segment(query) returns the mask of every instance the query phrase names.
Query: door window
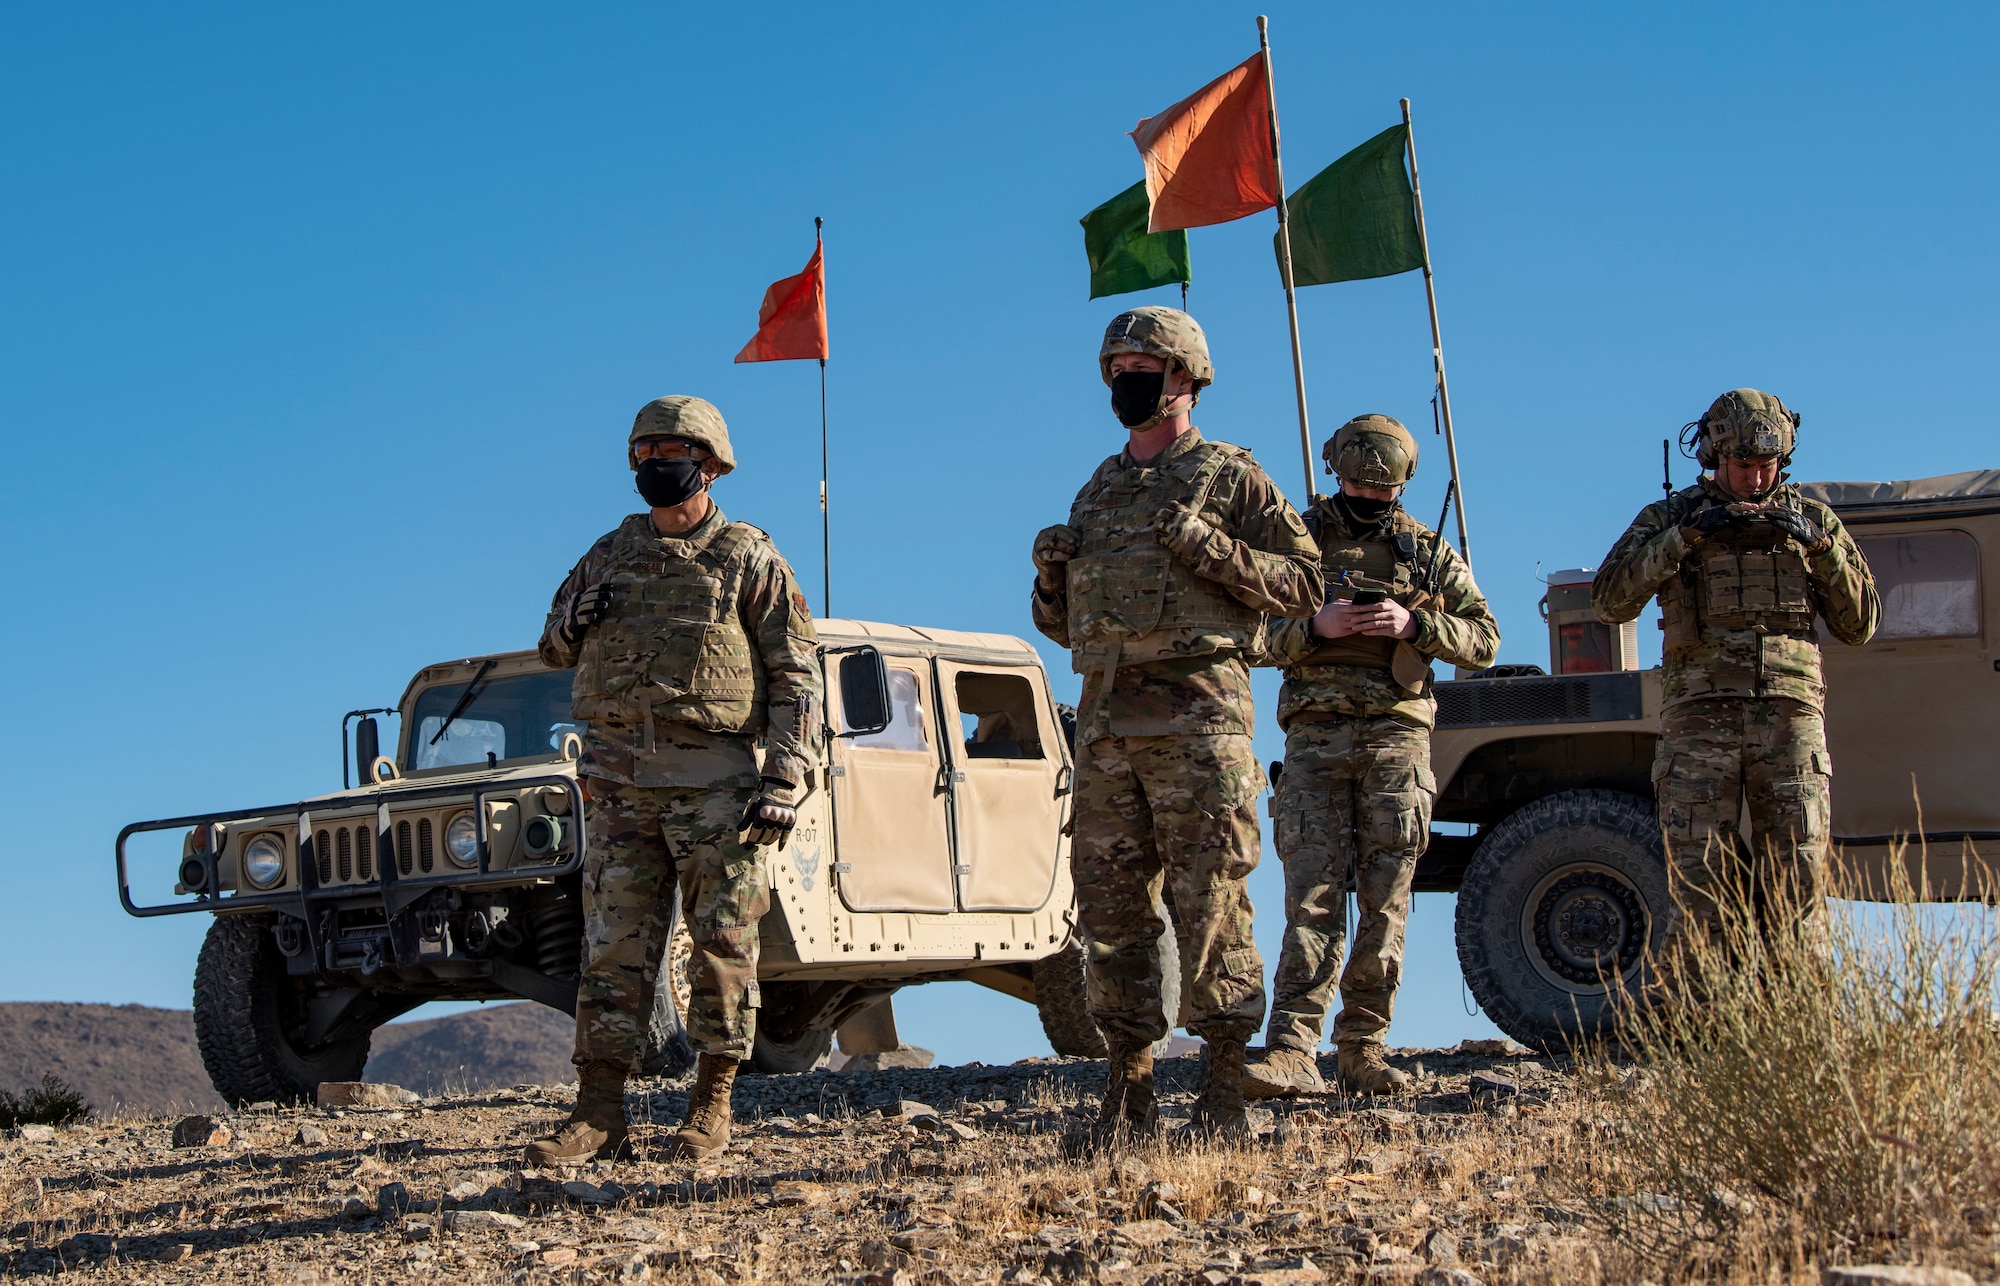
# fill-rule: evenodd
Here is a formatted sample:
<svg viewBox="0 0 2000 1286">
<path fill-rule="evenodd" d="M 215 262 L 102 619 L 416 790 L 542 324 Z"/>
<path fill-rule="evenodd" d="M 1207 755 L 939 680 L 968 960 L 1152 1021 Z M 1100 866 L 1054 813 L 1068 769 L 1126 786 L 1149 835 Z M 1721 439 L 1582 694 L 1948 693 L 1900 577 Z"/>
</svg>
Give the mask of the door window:
<svg viewBox="0 0 2000 1286">
<path fill-rule="evenodd" d="M 887 669 L 891 712 L 889 725 L 879 732 L 850 739 L 855 747 L 923 752 L 929 750 L 929 744 L 922 686 L 913 670 L 891 667 Z M 842 730 L 850 728 L 843 711 Z"/>
<path fill-rule="evenodd" d="M 964 747 L 967 758 L 1044 759 L 1033 688 L 1027 679 L 1018 675 L 962 671 L 956 675 L 954 687 L 964 735 Z"/>
<path fill-rule="evenodd" d="M 1876 581 L 1882 605 L 1882 616 L 1875 640 L 1969 637 L 1981 633 L 1978 546 L 1971 536 L 1961 531 L 1934 531 L 1908 534 L 1860 537 L 1858 543 Z"/>
</svg>

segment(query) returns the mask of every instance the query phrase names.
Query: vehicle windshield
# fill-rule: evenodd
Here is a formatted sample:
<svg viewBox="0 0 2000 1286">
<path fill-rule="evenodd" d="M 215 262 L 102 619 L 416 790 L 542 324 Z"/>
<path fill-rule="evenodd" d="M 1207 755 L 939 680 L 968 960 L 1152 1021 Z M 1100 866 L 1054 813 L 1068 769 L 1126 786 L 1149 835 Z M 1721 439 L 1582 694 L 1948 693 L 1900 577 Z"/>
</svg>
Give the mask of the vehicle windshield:
<svg viewBox="0 0 2000 1286">
<path fill-rule="evenodd" d="M 566 670 L 489 678 L 441 736 L 445 721 L 468 688 L 467 682 L 427 688 L 417 697 L 412 714 L 413 729 L 410 754 L 414 762 L 403 767 L 415 770 L 472 764 L 542 755 L 559 752 L 565 734 L 583 732 L 583 725 L 570 717 L 572 674 Z"/>
</svg>

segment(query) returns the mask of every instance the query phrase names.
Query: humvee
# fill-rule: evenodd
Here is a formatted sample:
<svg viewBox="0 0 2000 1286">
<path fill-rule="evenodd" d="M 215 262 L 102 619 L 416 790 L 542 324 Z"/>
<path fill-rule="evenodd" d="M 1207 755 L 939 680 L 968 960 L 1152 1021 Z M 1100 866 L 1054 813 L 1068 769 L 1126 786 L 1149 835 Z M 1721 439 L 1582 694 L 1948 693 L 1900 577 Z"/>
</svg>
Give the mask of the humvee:
<svg viewBox="0 0 2000 1286">
<path fill-rule="evenodd" d="M 417 673 L 393 710 L 353 711 L 342 724 L 343 775 L 347 773 L 349 720 L 361 785 L 295 803 L 135 823 L 115 843 L 120 900 L 131 915 L 213 914 L 195 972 L 195 1023 L 202 1057 L 217 1090 L 229 1102 L 308 1098 L 321 1081 L 359 1079 L 374 1028 L 429 1000 L 529 999 L 574 1013 L 583 924 L 579 874 L 593 841 L 587 783 L 577 774 L 581 726 L 570 717 L 570 671 L 549 671 L 531 651 L 431 664 Z M 1103 1056 L 1103 1041 L 1086 1012 L 1068 850 L 1074 712 L 1054 702 L 1036 650 L 1019 638 L 843 620 L 818 621 L 828 698 L 817 783 L 786 846 L 768 851 L 774 903 L 761 925 L 760 1014 L 752 1066 L 767 1072 L 804 1071 L 826 1058 L 837 1030 L 856 1033 L 854 1053 L 896 1047 L 889 997 L 902 986 L 967 979 L 1036 1005 L 1052 1045 L 1064 1055 Z M 645 1039 L 644 1070 L 671 1074 L 692 1061 L 680 1020 L 686 994 L 680 964 L 670 956 Z M 160 900 L 135 900 L 133 838 L 151 832 L 182 832 L 177 867 L 156 877 Z M 400 716 L 394 754 L 382 756 L 376 713 Z M 1160 947 L 1170 985 L 1180 976 L 1170 927 Z"/>
<path fill-rule="evenodd" d="M 1432 765 L 1438 782 L 1435 821 L 1469 826 L 1470 834 L 1433 833 L 1415 888 L 1458 893 L 1455 941 L 1470 994 L 1500 1028 L 1523 1043 L 1550 1048 L 1597 1029 L 1605 1014 L 1606 978 L 1633 979 L 1660 940 L 1671 901 L 1650 781 L 1660 717 L 1661 671 L 1637 669 L 1635 628 L 1599 625 L 1589 608 L 1590 572 L 1552 575 L 1543 609 L 1550 626 L 1551 674 L 1534 665 L 1497 666 L 1463 680 L 1440 683 Z M 2000 792 L 1994 789 L 1993 729 L 2000 723 L 2000 603 L 1984 598 L 1983 571 L 1989 550 L 2000 561 L 2000 469 L 1899 482 L 1805 484 L 1805 493 L 1832 506 L 1857 540 L 1879 585 L 1882 625 L 1868 645 L 1850 649 L 1823 636 L 1836 858 L 1864 892 L 1885 896 L 1893 860 L 1906 862 L 1912 885 L 1928 900 L 1986 897 L 1981 871 L 2000 855 Z"/>
</svg>

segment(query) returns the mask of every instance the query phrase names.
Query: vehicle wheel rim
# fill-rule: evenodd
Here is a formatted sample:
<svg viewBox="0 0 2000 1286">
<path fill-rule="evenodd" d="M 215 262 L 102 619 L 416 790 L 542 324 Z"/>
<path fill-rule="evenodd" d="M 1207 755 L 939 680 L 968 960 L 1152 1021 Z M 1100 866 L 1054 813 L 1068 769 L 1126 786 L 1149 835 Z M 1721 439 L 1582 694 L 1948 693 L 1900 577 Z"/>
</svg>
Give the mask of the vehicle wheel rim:
<svg viewBox="0 0 2000 1286">
<path fill-rule="evenodd" d="M 1525 904 L 1522 929 L 1530 963 L 1544 979 L 1563 990 L 1577 995 L 1601 995 L 1606 991 L 1602 980 L 1611 974 L 1629 980 L 1640 966 L 1648 939 L 1649 919 L 1644 900 L 1636 888 L 1618 872 L 1596 865 L 1567 865 L 1549 874 L 1538 884 Z"/>
</svg>

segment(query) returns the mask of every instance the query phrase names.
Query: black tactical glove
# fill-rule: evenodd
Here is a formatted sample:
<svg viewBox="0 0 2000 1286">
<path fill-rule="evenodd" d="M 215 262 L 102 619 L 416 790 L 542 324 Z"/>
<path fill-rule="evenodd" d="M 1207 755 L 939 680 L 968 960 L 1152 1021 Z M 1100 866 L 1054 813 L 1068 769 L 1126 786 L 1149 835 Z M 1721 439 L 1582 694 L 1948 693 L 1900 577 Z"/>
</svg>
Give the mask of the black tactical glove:
<svg viewBox="0 0 2000 1286">
<path fill-rule="evenodd" d="M 750 801 L 739 824 L 742 842 L 751 847 L 774 844 L 782 850 L 797 822 L 797 807 L 783 800 L 795 789 L 792 783 L 775 778 L 762 778 L 759 794 Z"/>
<path fill-rule="evenodd" d="M 1804 547 L 1809 554 L 1817 555 L 1826 551 L 1832 544 L 1830 537 L 1805 513 L 1787 508 L 1775 508 L 1768 514 L 1768 520 L 1774 528 L 1790 537 Z"/>
<path fill-rule="evenodd" d="M 1743 516 L 1731 507 L 1718 505 L 1704 509 L 1683 526 L 1683 532 L 1692 531 L 1695 539 L 1706 538 L 1728 528 L 1740 525 L 1744 522 Z"/>
<path fill-rule="evenodd" d="M 603 617 L 611 604 L 613 592 L 609 583 L 600 583 L 581 590 L 572 596 L 567 605 L 557 631 L 565 646 L 574 649 L 581 644 L 585 631 Z"/>
<path fill-rule="evenodd" d="M 1067 563 L 1080 549 L 1080 538 L 1074 528 L 1059 524 L 1044 529 L 1036 536 L 1031 556 L 1037 570 L 1037 582 L 1046 594 L 1054 594 L 1066 585 Z"/>
</svg>

